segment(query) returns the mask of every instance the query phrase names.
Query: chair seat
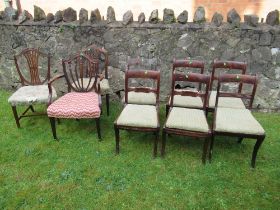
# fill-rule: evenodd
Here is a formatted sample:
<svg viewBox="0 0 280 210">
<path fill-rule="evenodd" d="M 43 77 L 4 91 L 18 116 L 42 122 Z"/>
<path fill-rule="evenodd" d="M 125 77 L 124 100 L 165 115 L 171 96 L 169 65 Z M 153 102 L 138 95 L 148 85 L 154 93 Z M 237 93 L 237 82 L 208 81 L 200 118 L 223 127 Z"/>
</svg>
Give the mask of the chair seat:
<svg viewBox="0 0 280 210">
<path fill-rule="evenodd" d="M 246 109 L 246 107 L 243 102 L 241 98 L 229 97 L 221 97 L 219 98 L 218 107 L 229 108 L 233 108 Z M 209 103 L 209 108 L 215 109 L 215 105 L 216 99 L 217 91 L 212 91 L 210 92 Z"/>
<path fill-rule="evenodd" d="M 57 100 L 55 101 L 48 107 L 47 112 L 49 117 L 62 118 L 78 118 L 76 119 L 85 118 L 98 118 L 100 117 L 100 113 L 101 111 L 99 105 L 99 96 L 97 93 L 93 92 L 79 93 L 81 92 L 71 92 L 66 94 Z"/>
<path fill-rule="evenodd" d="M 201 98 L 201 97 L 184 96 L 178 95 L 174 95 L 173 104 L 173 106 L 177 107 L 181 107 L 196 108 L 202 108 L 203 106 L 203 102 Z M 171 101 L 171 98 L 169 98 L 169 105 Z"/>
<path fill-rule="evenodd" d="M 156 107 L 151 105 L 145 105 L 127 104 L 122 111 L 116 123 L 118 125 L 120 125 L 132 127 L 151 128 L 155 128 L 159 127 L 158 115 Z"/>
<path fill-rule="evenodd" d="M 131 91 L 129 92 L 128 93 L 128 103 L 130 104 L 147 105 L 155 105 L 156 103 L 156 94 L 154 93 L 147 93 Z M 124 99 L 123 100 L 124 102 Z"/>
<path fill-rule="evenodd" d="M 248 109 L 244 109 L 224 108 L 218 108 L 217 110 L 216 117 L 216 121 L 214 126 L 214 130 L 220 132 L 225 132 L 241 134 L 262 135 L 266 132 L 264 130 L 262 127 L 259 123 L 254 117 Z"/>
<path fill-rule="evenodd" d="M 205 114 L 203 110 L 177 107 L 173 107 L 170 112 L 168 116 L 168 118 L 166 122 L 166 127 L 169 128 L 185 130 L 192 131 L 209 133 L 209 128 Z"/>
<path fill-rule="evenodd" d="M 34 86 L 24 86 L 20 88 L 14 93 L 12 94 L 8 100 L 8 101 L 12 106 L 23 105 L 42 104 L 47 104 L 48 102 L 49 93 L 48 86 L 46 85 L 36 85 Z M 52 98 L 55 99 L 57 98 L 57 95 L 55 90 L 52 86 Z"/>
<path fill-rule="evenodd" d="M 101 94 L 109 94 L 110 92 L 110 87 L 108 79 L 105 79 L 105 78 L 101 80 L 100 83 L 100 90 Z M 89 82 L 89 78 L 83 78 L 83 84 L 86 88 Z M 91 86 L 94 82 L 94 78 L 92 78 L 90 83 L 92 84 L 90 84 Z M 81 79 L 79 79 L 80 84 L 81 83 Z M 73 82 L 72 84 L 74 86 L 75 86 Z"/>
</svg>

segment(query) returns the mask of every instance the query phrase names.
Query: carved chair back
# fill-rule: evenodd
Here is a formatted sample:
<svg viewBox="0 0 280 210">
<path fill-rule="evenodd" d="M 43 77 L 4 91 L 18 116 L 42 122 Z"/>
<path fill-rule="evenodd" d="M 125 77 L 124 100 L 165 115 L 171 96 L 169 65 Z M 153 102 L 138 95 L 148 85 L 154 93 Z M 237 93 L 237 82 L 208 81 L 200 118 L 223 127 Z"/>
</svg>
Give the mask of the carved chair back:
<svg viewBox="0 0 280 210">
<path fill-rule="evenodd" d="M 159 100 L 160 80 L 160 73 L 159 71 L 151 70 L 127 70 L 125 73 L 125 103 L 128 103 L 128 92 L 132 91 L 136 92 L 151 93 L 155 93 L 156 95 L 156 102 L 158 106 L 159 104 Z M 152 80 L 156 83 L 155 87 L 133 87 L 129 86 L 129 79 L 137 79 Z"/>
<path fill-rule="evenodd" d="M 68 85 L 68 89 L 69 93 L 72 90 L 76 92 L 89 92 L 94 90 L 95 92 L 99 93 L 100 90 L 99 79 L 98 62 L 95 60 L 93 60 L 86 55 L 82 53 L 80 54 L 75 56 L 67 60 L 62 60 L 63 71 Z"/>
<path fill-rule="evenodd" d="M 45 83 L 50 80 L 50 55 L 39 51 L 38 49 L 32 48 L 27 48 L 22 51 L 17 55 L 14 56 L 14 59 L 17 71 L 20 77 L 21 83 L 23 86 L 26 85 L 41 85 Z M 43 65 L 42 61 L 46 61 L 47 65 L 47 72 L 46 72 L 43 79 L 41 77 L 39 69 L 41 66 L 39 65 Z"/>
<path fill-rule="evenodd" d="M 248 101 L 248 103 L 247 108 L 251 109 L 254 99 L 257 87 L 258 79 L 257 81 L 257 76 L 246 75 L 234 74 L 224 74 L 220 76 L 219 75 L 218 82 L 217 95 L 216 99 L 215 108 L 217 108 L 219 99 L 217 98 L 222 97 L 234 97 L 243 99 Z M 233 83 L 246 84 L 252 86 L 251 91 L 247 93 L 243 93 L 238 91 L 237 93 L 228 92 L 222 91 L 224 92 L 221 92 L 221 88 L 224 83 Z"/>
<path fill-rule="evenodd" d="M 201 97 L 203 102 L 203 110 L 206 110 L 206 106 L 208 97 L 208 94 L 210 82 L 210 77 L 211 76 L 197 73 L 186 73 L 188 74 L 180 73 L 173 73 L 172 76 L 172 88 L 170 105 L 171 107 L 173 106 L 174 96 L 177 95 L 186 96 L 197 97 Z M 179 91 L 176 89 L 175 88 L 176 82 L 182 82 L 180 81 L 185 81 L 189 82 L 202 84 L 205 85 L 205 88 L 202 88 L 205 90 L 202 90 L 195 92 L 191 90 L 187 90 Z"/>
</svg>

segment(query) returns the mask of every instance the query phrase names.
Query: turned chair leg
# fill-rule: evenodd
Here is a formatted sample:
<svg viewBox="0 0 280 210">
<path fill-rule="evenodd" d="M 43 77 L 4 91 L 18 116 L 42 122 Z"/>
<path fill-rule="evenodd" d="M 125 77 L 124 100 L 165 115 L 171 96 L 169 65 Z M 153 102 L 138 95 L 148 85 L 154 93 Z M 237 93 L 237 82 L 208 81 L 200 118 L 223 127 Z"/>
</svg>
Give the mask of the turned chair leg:
<svg viewBox="0 0 280 210">
<path fill-rule="evenodd" d="M 106 94 L 106 106 L 107 112 L 107 116 L 109 116 L 109 103 L 110 95 L 108 94 Z"/>
<path fill-rule="evenodd" d="M 20 126 L 18 114 L 16 108 L 16 106 L 12 106 L 12 109 L 13 113 L 16 123 L 17 127 L 20 128 Z"/>
<path fill-rule="evenodd" d="M 166 105 L 166 116 L 167 118 L 169 111 L 170 107 L 167 103 Z"/>
<path fill-rule="evenodd" d="M 209 157 L 209 161 L 211 161 L 212 157 L 213 150 L 214 140 L 214 135 L 211 136 L 210 146 Z"/>
<path fill-rule="evenodd" d="M 161 156 L 164 157 L 165 153 L 166 139 L 166 135 L 167 137 L 166 132 L 163 128 L 162 135 L 162 143 L 161 152 Z"/>
<path fill-rule="evenodd" d="M 159 137 L 159 130 L 155 132 L 156 137 L 155 135 L 154 145 L 153 156 L 156 157 L 157 155 L 157 149 Z"/>
<path fill-rule="evenodd" d="M 260 147 L 264 140 L 265 136 L 261 136 L 263 137 L 259 137 L 257 140 L 253 150 L 251 164 L 252 168 L 255 168 L 255 163 L 258 151 Z"/>
<path fill-rule="evenodd" d="M 57 139 L 58 141 L 56 133 L 56 129 L 55 118 L 53 117 L 49 117 L 50 122 L 53 135 L 53 137 L 56 141 Z"/>
<path fill-rule="evenodd" d="M 239 137 L 237 142 L 240 144 L 242 143 L 243 138 L 241 137 Z"/>
<path fill-rule="evenodd" d="M 95 121 L 96 121 L 96 125 L 98 136 L 99 141 L 101 141 L 101 137 L 100 124 L 100 118 L 96 118 Z"/>
<path fill-rule="evenodd" d="M 116 148 L 116 154 L 119 154 L 119 149 L 120 151 L 119 145 L 120 139 L 119 134 L 119 130 L 115 124 L 114 126 L 115 134 Z"/>
<path fill-rule="evenodd" d="M 33 106 L 31 105 L 30 104 L 30 108 L 33 113 L 35 112 L 35 110 Z"/>
<path fill-rule="evenodd" d="M 202 159 L 202 163 L 205 164 L 206 163 L 206 159 L 209 146 L 209 139 L 207 136 L 204 141 L 203 150 Z"/>
</svg>

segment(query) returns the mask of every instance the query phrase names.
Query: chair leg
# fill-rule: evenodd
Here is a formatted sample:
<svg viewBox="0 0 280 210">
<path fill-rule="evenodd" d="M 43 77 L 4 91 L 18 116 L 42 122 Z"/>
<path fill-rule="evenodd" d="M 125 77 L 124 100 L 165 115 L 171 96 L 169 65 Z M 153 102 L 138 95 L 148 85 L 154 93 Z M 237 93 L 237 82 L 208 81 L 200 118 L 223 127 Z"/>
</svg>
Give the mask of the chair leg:
<svg viewBox="0 0 280 210">
<path fill-rule="evenodd" d="M 17 127 L 20 128 L 20 126 L 18 114 L 16 108 L 16 106 L 12 106 L 12 109 L 13 113 L 16 123 Z"/>
<path fill-rule="evenodd" d="M 167 103 L 166 105 L 166 116 L 167 118 L 169 111 L 170 107 Z"/>
<path fill-rule="evenodd" d="M 30 104 L 30 108 L 33 113 L 35 112 L 35 110 L 33 106 L 31 105 Z"/>
<path fill-rule="evenodd" d="M 243 139 L 242 137 L 239 137 L 237 143 L 241 144 Z"/>
<path fill-rule="evenodd" d="M 210 146 L 209 157 L 209 161 L 211 161 L 212 157 L 213 150 L 214 140 L 214 135 L 211 136 Z"/>
<path fill-rule="evenodd" d="M 161 156 L 164 157 L 165 153 L 166 139 L 166 135 L 167 137 L 165 129 L 163 129 L 162 134 L 162 143 L 161 152 Z"/>
<path fill-rule="evenodd" d="M 49 117 L 52 131 L 53 135 L 53 137 L 56 141 L 57 139 L 58 141 L 56 133 L 56 129 L 55 118 L 53 117 Z"/>
<path fill-rule="evenodd" d="M 153 156 L 156 157 L 157 155 L 157 148 L 159 136 L 159 130 L 155 132 L 156 137 L 155 135 L 154 145 Z"/>
<path fill-rule="evenodd" d="M 255 168 L 255 163 L 258 151 L 261 145 L 264 140 L 265 137 L 263 136 L 258 138 L 254 147 L 254 151 L 253 149 L 251 164 L 252 168 Z"/>
<path fill-rule="evenodd" d="M 206 163 L 206 159 L 209 146 L 209 139 L 207 136 L 204 141 L 203 150 L 202 159 L 202 163 L 205 164 Z"/>
<path fill-rule="evenodd" d="M 99 140 L 101 140 L 101 136 L 100 125 L 100 118 L 96 118 L 95 120 L 96 122 L 96 126 Z"/>
<path fill-rule="evenodd" d="M 110 95 L 108 94 L 106 94 L 106 106 L 107 112 L 107 116 L 109 116 L 109 103 Z"/>
<path fill-rule="evenodd" d="M 57 118 L 57 123 L 60 124 L 61 122 L 59 118 Z"/>
<path fill-rule="evenodd" d="M 115 134 L 116 148 L 116 154 L 119 154 L 119 149 L 120 151 L 119 144 L 120 139 L 119 134 L 119 130 L 115 124 L 114 126 Z"/>
</svg>

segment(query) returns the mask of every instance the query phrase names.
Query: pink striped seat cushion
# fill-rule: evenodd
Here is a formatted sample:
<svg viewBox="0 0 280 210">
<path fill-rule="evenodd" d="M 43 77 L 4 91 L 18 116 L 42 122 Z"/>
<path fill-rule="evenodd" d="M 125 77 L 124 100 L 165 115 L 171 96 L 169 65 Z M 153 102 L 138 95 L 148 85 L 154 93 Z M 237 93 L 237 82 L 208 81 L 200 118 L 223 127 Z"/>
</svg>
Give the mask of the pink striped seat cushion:
<svg viewBox="0 0 280 210">
<path fill-rule="evenodd" d="M 98 118 L 100 117 L 100 113 L 101 111 L 99 105 L 99 96 L 97 93 L 93 92 L 82 93 L 76 92 L 71 92 L 66 94 L 54 102 L 48 107 L 47 111 L 48 117 L 63 118 Z"/>
</svg>

